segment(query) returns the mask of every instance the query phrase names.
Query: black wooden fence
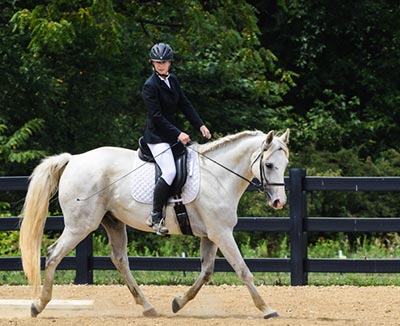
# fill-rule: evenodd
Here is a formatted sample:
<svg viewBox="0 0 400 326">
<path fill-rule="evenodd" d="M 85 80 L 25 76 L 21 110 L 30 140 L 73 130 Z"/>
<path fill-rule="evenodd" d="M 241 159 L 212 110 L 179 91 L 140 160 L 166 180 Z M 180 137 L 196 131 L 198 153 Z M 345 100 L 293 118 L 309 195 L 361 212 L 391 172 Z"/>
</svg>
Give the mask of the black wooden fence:
<svg viewBox="0 0 400 326">
<path fill-rule="evenodd" d="M 310 259 L 307 255 L 307 233 L 312 232 L 400 232 L 400 217 L 392 218 L 353 218 L 307 217 L 307 193 L 315 191 L 363 191 L 386 192 L 400 192 L 400 177 L 307 177 L 305 169 L 290 169 L 289 177 L 285 178 L 286 190 L 290 192 L 290 217 L 286 218 L 241 217 L 235 229 L 237 231 L 287 232 L 290 238 L 290 258 L 249 258 L 245 259 L 250 269 L 254 272 L 290 272 L 292 285 L 307 285 L 309 272 L 362 273 L 400 273 L 400 259 Z M 76 284 L 93 283 L 93 270 L 109 270 L 115 269 L 109 257 L 93 257 L 92 234 L 78 245 L 75 257 L 65 257 L 61 263 L 58 269 L 69 270 L 76 270 Z M 182 271 L 200 271 L 200 258 L 162 257 L 128 257 L 131 270 Z M 0 191 L 6 191 L 27 190 L 27 177 L 0 177 Z M 0 270 L 5 271 L 21 270 L 21 262 L 19 257 L 0 257 Z M 19 230 L 19 218 L 0 218 L 0 231 Z M 62 216 L 48 217 L 45 230 L 63 230 L 63 224 Z M 233 271 L 224 258 L 217 258 L 215 267 L 215 271 Z M 44 268 L 44 258 L 42 258 L 42 268 Z"/>
</svg>

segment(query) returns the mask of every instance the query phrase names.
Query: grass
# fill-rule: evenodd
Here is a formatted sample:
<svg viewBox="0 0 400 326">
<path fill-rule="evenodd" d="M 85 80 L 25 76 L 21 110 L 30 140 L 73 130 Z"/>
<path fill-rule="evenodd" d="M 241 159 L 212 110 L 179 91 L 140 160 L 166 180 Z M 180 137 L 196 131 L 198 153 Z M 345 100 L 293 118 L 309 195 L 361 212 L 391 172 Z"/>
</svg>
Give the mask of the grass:
<svg viewBox="0 0 400 326">
<path fill-rule="evenodd" d="M 349 258 L 368 259 L 378 258 L 380 259 L 400 257 L 400 237 L 396 232 L 382 236 L 359 236 L 350 241 L 348 235 L 340 234 L 334 239 L 321 238 L 315 239 L 308 247 L 308 258 L 338 258 L 339 252 L 345 257 Z M 161 256 L 180 257 L 184 250 L 189 257 L 199 257 L 198 239 L 187 237 L 172 237 L 167 240 L 150 235 L 141 239 L 142 242 L 131 240 L 128 247 L 129 256 Z M 333 285 L 375 286 L 380 285 L 386 285 L 400 286 L 400 279 L 397 274 L 327 273 L 309 273 L 308 278 L 310 285 L 326 286 Z M 253 243 L 254 237 L 246 237 L 241 240 L 239 235 L 240 248 L 244 257 L 265 257 L 284 258 L 289 256 L 289 242 L 286 236 L 274 241 L 273 246 L 271 239 L 258 240 L 257 244 Z M 192 285 L 200 273 L 190 272 L 140 271 L 131 271 L 139 284 L 170 285 Z M 254 273 L 254 280 L 256 285 L 290 285 L 290 273 Z M 3 239 L 3 245 L 0 245 L 0 257 L 19 256 L 17 242 L 18 238 L 16 232 L 0 232 Z M 94 284 L 124 284 L 124 280 L 116 270 L 109 271 L 94 271 Z M 22 272 L 2 271 L 0 275 L 0 285 L 24 285 L 28 283 Z M 217 285 L 227 284 L 236 285 L 243 284 L 233 272 L 219 272 L 214 274 L 210 284 Z M 109 255 L 109 248 L 108 241 L 104 234 L 97 234 L 94 239 L 94 246 L 95 256 L 104 256 Z M 75 276 L 75 271 L 56 271 L 55 284 L 69 284 L 74 282 Z M 51 244 L 55 240 L 45 236 L 44 241 L 44 248 Z"/>
<path fill-rule="evenodd" d="M 309 281 L 309 285 L 320 286 L 400 286 L 400 279 L 398 274 L 360 273 L 309 273 L 308 277 Z M 172 272 L 140 271 L 132 271 L 133 274 L 138 283 L 142 285 L 192 285 L 195 281 L 199 274 L 198 272 Z M 275 273 L 254 273 L 254 281 L 257 286 L 261 285 L 290 286 L 290 273 Z M 116 271 L 94 271 L 94 285 L 105 285 L 125 284 L 123 277 Z M 212 279 L 209 284 L 214 285 L 241 285 L 243 284 L 234 273 L 228 272 L 219 272 L 214 274 Z M 0 272 L 0 285 L 27 285 L 26 279 L 22 272 Z M 74 283 L 75 271 L 56 271 L 55 284 L 63 285 Z"/>
<path fill-rule="evenodd" d="M 309 285 L 326 286 L 393 286 L 400 286 L 400 280 L 398 274 L 394 273 L 390 274 L 376 273 L 362 273 L 364 274 L 356 273 L 309 273 Z"/>
</svg>

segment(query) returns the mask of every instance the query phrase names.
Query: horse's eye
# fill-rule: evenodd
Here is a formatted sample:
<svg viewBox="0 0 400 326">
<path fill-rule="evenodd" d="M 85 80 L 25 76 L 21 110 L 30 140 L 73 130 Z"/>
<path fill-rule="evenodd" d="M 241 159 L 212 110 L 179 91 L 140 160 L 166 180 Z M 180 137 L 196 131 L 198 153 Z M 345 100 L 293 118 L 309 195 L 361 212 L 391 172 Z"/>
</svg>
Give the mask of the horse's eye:
<svg viewBox="0 0 400 326">
<path fill-rule="evenodd" d="M 273 164 L 271 163 L 266 163 L 267 170 L 268 169 L 272 169 L 273 168 Z"/>
</svg>

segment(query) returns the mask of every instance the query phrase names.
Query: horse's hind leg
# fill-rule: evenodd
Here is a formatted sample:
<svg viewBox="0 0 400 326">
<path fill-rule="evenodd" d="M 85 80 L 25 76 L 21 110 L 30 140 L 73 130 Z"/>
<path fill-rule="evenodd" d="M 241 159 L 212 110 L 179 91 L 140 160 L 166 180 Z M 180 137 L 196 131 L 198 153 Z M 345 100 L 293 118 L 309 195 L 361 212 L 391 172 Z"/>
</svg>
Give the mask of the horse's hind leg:
<svg viewBox="0 0 400 326">
<path fill-rule="evenodd" d="M 277 312 L 266 304 L 262 298 L 259 294 L 254 284 L 253 280 L 253 276 L 246 264 L 240 252 L 233 235 L 232 231 L 228 231 L 223 233 L 219 233 L 215 235 L 215 241 L 224 256 L 235 271 L 239 277 L 245 284 L 249 290 L 254 303 L 259 310 L 262 311 L 265 319 L 279 316 Z"/>
<path fill-rule="evenodd" d="M 207 238 L 201 238 L 201 255 L 202 259 L 201 268 L 201 272 L 199 276 L 195 282 L 186 293 L 182 296 L 178 296 L 174 298 L 172 305 L 173 312 L 175 313 L 181 309 L 182 309 L 184 305 L 195 297 L 203 285 L 210 280 L 212 274 L 213 274 L 215 262 L 215 258 L 217 250 L 217 246 L 211 241 Z"/>
<path fill-rule="evenodd" d="M 50 300 L 51 300 L 55 270 L 61 261 L 72 249 L 76 247 L 78 243 L 84 239 L 92 230 L 91 229 L 83 230 L 80 233 L 72 232 L 66 227 L 63 232 L 59 239 L 47 249 L 46 264 L 45 273 L 45 277 L 39 300 L 34 302 L 31 307 L 31 316 L 35 317 L 42 312 Z"/>
<path fill-rule="evenodd" d="M 140 289 L 129 268 L 127 252 L 127 240 L 126 225 L 112 216 L 109 212 L 102 220 L 102 224 L 106 230 L 109 238 L 111 250 L 111 258 L 114 264 L 123 277 L 127 285 L 135 300 L 136 304 L 142 305 L 144 309 L 143 313 L 145 316 L 152 317 L 159 316 L 155 309 L 147 300 Z"/>
</svg>

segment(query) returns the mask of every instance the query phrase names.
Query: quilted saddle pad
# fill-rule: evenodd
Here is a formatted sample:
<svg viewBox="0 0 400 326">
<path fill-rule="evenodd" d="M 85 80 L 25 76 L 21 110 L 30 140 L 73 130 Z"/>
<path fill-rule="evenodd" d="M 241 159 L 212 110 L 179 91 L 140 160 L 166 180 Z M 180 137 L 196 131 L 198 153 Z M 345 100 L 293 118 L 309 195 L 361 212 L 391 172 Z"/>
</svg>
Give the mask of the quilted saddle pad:
<svg viewBox="0 0 400 326">
<path fill-rule="evenodd" d="M 132 175 L 134 182 L 131 188 L 131 195 L 136 201 L 147 204 L 152 204 L 153 200 L 153 195 L 155 184 L 155 168 L 154 163 L 148 162 L 146 163 L 139 159 L 134 163 Z M 198 195 L 200 186 L 200 178 L 198 154 L 195 151 L 188 149 L 187 156 L 187 179 L 185 184 L 182 189 L 182 196 L 183 204 L 187 204 L 195 200 Z M 173 205 L 173 198 L 170 198 L 168 205 Z"/>
</svg>

